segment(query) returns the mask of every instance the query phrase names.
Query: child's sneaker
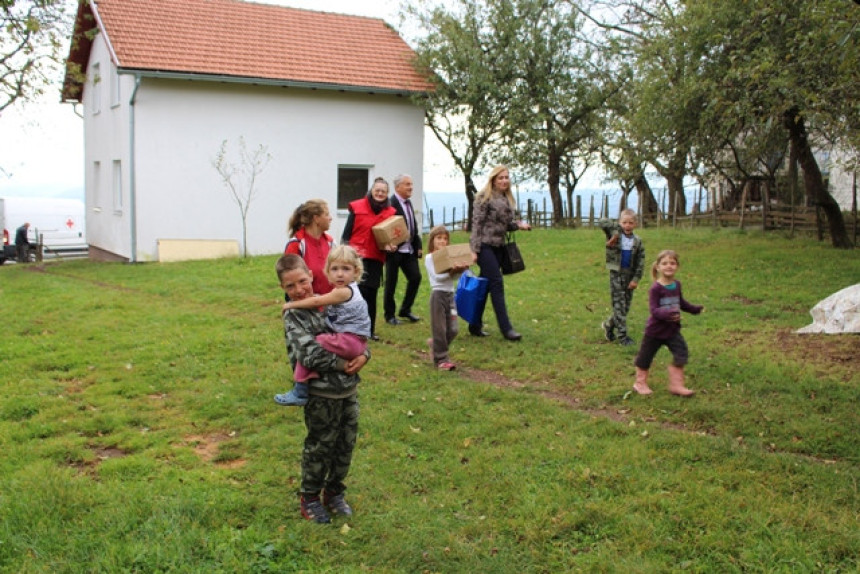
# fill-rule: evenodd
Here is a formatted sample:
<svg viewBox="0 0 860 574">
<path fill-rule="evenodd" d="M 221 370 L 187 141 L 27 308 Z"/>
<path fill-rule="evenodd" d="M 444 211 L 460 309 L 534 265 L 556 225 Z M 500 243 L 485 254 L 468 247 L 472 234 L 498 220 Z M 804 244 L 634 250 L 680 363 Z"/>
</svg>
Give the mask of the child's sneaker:
<svg viewBox="0 0 860 574">
<path fill-rule="evenodd" d="M 284 406 L 305 406 L 308 402 L 308 389 L 306 384 L 297 384 L 287 393 L 279 394 L 275 395 L 274 399 L 277 404 Z"/>
<path fill-rule="evenodd" d="M 448 361 L 444 361 L 442 362 L 441 362 L 436 365 L 439 370 L 451 371 L 456 369 L 456 365 L 453 363 Z"/>
<path fill-rule="evenodd" d="M 335 495 L 330 495 L 327 491 L 323 491 L 323 504 L 335 515 L 346 516 L 350 516 L 353 514 L 351 508 L 345 500 L 343 493 Z"/>
<path fill-rule="evenodd" d="M 613 342 L 616 338 L 613 327 L 608 323 L 608 320 L 604 320 L 601 325 L 604 331 L 605 339 L 609 342 Z"/>
<path fill-rule="evenodd" d="M 300 505 L 301 513 L 304 518 L 319 524 L 327 524 L 331 522 L 330 518 L 322 504 L 319 497 L 306 498 L 302 495 Z"/>
<path fill-rule="evenodd" d="M 623 337 L 619 339 L 619 344 L 623 346 L 630 346 L 635 344 L 634 340 L 628 336 Z"/>
</svg>

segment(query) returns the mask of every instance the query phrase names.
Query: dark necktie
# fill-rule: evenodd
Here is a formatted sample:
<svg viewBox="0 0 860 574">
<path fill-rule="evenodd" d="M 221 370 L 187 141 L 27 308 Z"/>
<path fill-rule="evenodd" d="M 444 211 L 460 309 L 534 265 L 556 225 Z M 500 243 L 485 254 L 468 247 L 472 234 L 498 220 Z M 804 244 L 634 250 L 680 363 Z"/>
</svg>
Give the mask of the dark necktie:
<svg viewBox="0 0 860 574">
<path fill-rule="evenodd" d="M 411 200 L 407 199 L 403 201 L 407 218 L 407 224 L 410 236 L 413 237 L 415 224 L 414 218 L 414 214 L 412 208 Z"/>
</svg>

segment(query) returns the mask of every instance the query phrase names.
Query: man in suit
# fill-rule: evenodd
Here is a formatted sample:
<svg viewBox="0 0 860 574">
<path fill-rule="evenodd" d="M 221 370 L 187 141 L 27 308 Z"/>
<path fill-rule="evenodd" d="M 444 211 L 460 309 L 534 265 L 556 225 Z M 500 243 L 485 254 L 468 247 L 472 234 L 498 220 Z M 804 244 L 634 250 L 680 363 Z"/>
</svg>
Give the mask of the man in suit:
<svg viewBox="0 0 860 574">
<path fill-rule="evenodd" d="M 410 239 L 399 246 L 398 251 L 387 254 L 385 266 L 384 311 L 386 321 L 392 325 L 400 325 L 399 317 L 415 323 L 421 319 L 411 312 L 421 280 L 418 260 L 422 257 L 422 243 L 420 231 L 411 202 L 413 191 L 413 181 L 410 175 L 400 174 L 393 181 L 395 191 L 389 200 L 397 215 L 401 215 L 406 222 Z M 402 303 L 396 317 L 395 312 L 396 305 L 394 296 L 400 270 L 402 270 L 407 281 L 406 289 Z"/>
</svg>

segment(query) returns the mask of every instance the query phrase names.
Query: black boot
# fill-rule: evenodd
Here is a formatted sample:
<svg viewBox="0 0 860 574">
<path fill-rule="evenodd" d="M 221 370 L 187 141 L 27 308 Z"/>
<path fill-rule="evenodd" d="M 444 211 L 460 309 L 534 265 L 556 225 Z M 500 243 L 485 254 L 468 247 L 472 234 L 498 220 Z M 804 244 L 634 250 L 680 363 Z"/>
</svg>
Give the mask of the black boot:
<svg viewBox="0 0 860 574">
<path fill-rule="evenodd" d="M 504 338 L 510 341 L 517 341 L 521 340 L 522 336 L 522 335 L 517 332 L 513 329 L 509 330 L 503 334 Z"/>
<path fill-rule="evenodd" d="M 488 336 L 488 333 L 482 329 L 481 325 L 475 325 L 469 324 L 469 333 L 473 336 L 480 337 L 484 337 Z"/>
</svg>

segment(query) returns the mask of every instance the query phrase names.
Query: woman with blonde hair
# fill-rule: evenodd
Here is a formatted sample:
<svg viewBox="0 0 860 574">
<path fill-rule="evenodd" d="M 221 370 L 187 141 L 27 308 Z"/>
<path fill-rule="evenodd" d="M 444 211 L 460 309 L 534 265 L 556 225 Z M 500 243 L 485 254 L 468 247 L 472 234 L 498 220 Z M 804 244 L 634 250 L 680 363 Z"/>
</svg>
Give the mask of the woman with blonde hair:
<svg viewBox="0 0 860 574">
<path fill-rule="evenodd" d="M 470 246 L 480 270 L 480 276 L 488 279 L 488 291 L 501 333 L 508 341 L 519 341 L 522 337 L 513 327 L 507 313 L 501 264 L 506 232 L 532 229 L 528 223 L 517 219 L 509 172 L 507 166 L 499 165 L 491 170 L 486 184 L 477 195 L 474 200 Z M 478 305 L 475 322 L 469 324 L 470 335 L 483 337 L 488 335 L 483 329 L 482 317 L 486 299 Z"/>
</svg>

